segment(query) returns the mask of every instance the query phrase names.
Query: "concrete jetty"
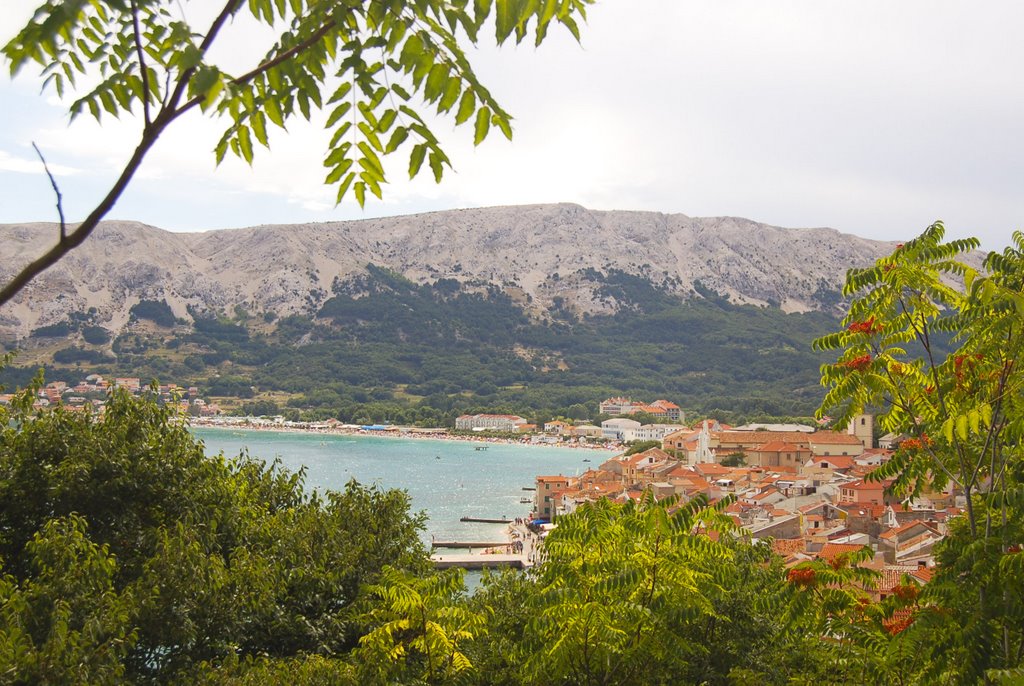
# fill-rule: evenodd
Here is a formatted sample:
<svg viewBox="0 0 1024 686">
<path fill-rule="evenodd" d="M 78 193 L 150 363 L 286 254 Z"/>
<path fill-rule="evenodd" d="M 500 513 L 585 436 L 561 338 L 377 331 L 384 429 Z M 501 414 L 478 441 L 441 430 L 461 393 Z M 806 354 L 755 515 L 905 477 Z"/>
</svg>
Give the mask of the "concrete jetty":
<svg viewBox="0 0 1024 686">
<path fill-rule="evenodd" d="M 464 548 L 468 549 L 483 548 L 489 548 L 506 547 L 513 544 L 509 541 L 498 541 L 494 542 L 474 541 L 439 541 L 435 540 L 431 542 L 431 548 L 444 548 L 455 549 Z"/>
<path fill-rule="evenodd" d="M 454 555 L 444 554 L 442 555 L 432 555 L 431 560 L 435 569 L 461 568 L 469 570 L 475 570 L 508 566 L 518 569 L 524 569 L 533 565 L 522 555 L 496 554 L 486 554 L 476 555 L 470 554 Z"/>
</svg>

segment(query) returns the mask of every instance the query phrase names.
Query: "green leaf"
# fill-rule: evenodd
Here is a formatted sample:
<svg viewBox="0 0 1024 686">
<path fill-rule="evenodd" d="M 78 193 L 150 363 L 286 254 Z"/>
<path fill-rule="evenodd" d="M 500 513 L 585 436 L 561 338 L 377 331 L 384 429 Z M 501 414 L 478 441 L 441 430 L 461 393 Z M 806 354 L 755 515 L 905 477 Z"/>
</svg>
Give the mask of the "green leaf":
<svg viewBox="0 0 1024 686">
<path fill-rule="evenodd" d="M 397 117 L 397 111 L 390 109 L 384 112 L 377 124 L 377 131 L 381 133 L 387 132 L 390 129 Z"/>
<path fill-rule="evenodd" d="M 344 160 L 329 173 L 325 179 L 325 184 L 332 184 L 338 182 L 347 171 L 352 167 L 353 163 L 351 159 Z"/>
<path fill-rule="evenodd" d="M 486 137 L 488 133 L 490 124 L 490 110 L 486 107 L 481 107 L 477 112 L 475 127 L 474 141 L 474 145 L 479 145 Z"/>
<path fill-rule="evenodd" d="M 269 148 L 269 142 L 266 129 L 266 116 L 261 112 L 257 110 L 250 118 L 250 123 L 254 135 L 261 145 Z"/>
<path fill-rule="evenodd" d="M 462 82 L 458 77 L 453 76 L 448 79 L 445 88 L 444 93 L 438 105 L 438 112 L 446 112 L 450 110 L 458 100 L 460 95 Z"/>
<path fill-rule="evenodd" d="M 408 137 L 408 130 L 404 127 L 399 127 L 394 130 L 384 152 L 389 154 L 397 150 Z"/>
<path fill-rule="evenodd" d="M 475 110 L 476 100 L 474 93 L 471 89 L 467 89 L 462 95 L 460 102 L 458 111 L 455 120 L 457 126 L 469 120 Z"/>
<path fill-rule="evenodd" d="M 243 125 L 239 127 L 237 134 L 241 155 L 251 166 L 253 159 L 253 151 L 249 128 Z"/>
<path fill-rule="evenodd" d="M 351 110 L 351 102 L 343 102 L 333 109 L 328 118 L 325 124 L 325 128 L 329 128 L 333 126 L 344 116 Z"/>
<path fill-rule="evenodd" d="M 410 158 L 409 173 L 410 179 L 415 177 L 418 174 L 425 157 L 427 148 L 426 145 L 421 143 L 414 146 L 411 153 Z"/>
<path fill-rule="evenodd" d="M 496 114 L 492 116 L 492 123 L 498 126 L 508 141 L 511 141 L 513 136 L 510 124 L 507 118 L 500 115 Z"/>
<path fill-rule="evenodd" d="M 449 69 L 445 64 L 437 63 L 432 66 L 429 71 L 424 88 L 424 97 L 430 102 L 437 100 L 442 94 L 448 77 Z"/>
<path fill-rule="evenodd" d="M 270 97 L 263 101 L 264 110 L 268 118 L 275 124 L 281 128 L 285 128 L 284 118 L 278 98 Z"/>
<path fill-rule="evenodd" d="M 429 163 L 435 179 L 435 182 L 440 183 L 443 175 L 443 165 L 440 157 L 432 152 L 429 156 Z"/>
<path fill-rule="evenodd" d="M 336 203 L 340 204 L 347 193 L 355 178 L 355 172 L 349 172 L 344 181 L 340 184 L 336 198 Z"/>
</svg>

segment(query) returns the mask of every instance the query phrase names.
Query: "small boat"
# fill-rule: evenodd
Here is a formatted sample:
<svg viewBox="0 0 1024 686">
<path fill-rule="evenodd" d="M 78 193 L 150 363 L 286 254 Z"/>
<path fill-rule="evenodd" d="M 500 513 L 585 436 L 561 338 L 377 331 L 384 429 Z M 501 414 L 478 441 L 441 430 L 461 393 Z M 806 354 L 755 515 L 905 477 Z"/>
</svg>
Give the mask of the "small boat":
<svg viewBox="0 0 1024 686">
<path fill-rule="evenodd" d="M 520 499 L 519 503 L 524 504 L 528 504 L 532 502 L 533 501 L 529 498 L 524 497 Z"/>
<path fill-rule="evenodd" d="M 588 458 L 585 458 L 581 461 L 586 462 L 590 462 L 592 461 Z"/>
<path fill-rule="evenodd" d="M 486 450 L 489 448 L 486 446 L 479 446 L 475 447 L 476 452 L 477 451 L 481 451 Z"/>
</svg>

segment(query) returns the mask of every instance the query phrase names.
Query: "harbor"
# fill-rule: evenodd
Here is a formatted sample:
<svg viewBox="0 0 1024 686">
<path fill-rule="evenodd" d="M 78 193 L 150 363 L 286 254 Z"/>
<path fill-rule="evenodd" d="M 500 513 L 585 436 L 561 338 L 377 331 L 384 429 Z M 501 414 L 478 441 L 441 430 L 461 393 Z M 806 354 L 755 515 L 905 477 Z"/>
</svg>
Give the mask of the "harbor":
<svg viewBox="0 0 1024 686">
<path fill-rule="evenodd" d="M 518 519 L 506 529 L 508 540 L 495 542 L 457 540 L 453 541 L 432 541 L 431 561 L 435 569 L 461 568 L 467 570 L 479 570 L 488 568 L 507 567 L 518 569 L 526 569 L 532 567 L 537 561 L 536 547 L 539 539 L 537 534 L 530 530 L 525 519 Z M 466 550 L 466 553 L 454 553 L 450 550 Z"/>
</svg>

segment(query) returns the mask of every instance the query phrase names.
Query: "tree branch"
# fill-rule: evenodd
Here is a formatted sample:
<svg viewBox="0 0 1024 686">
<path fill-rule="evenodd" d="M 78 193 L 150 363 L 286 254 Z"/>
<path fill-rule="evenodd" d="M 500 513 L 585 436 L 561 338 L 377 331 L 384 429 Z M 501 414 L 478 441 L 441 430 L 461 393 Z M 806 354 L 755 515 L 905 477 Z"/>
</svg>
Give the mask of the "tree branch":
<svg viewBox="0 0 1024 686">
<path fill-rule="evenodd" d="M 220 13 L 211 24 L 199 48 L 200 53 L 203 57 L 224 24 L 238 8 L 244 0 L 228 0 Z M 191 77 L 195 71 L 195 67 L 191 67 L 182 72 L 172 94 L 167 100 L 166 108 L 170 108 L 173 112 L 171 119 L 175 118 L 186 109 L 191 109 L 191 103 L 185 108 L 178 110 L 174 109 L 184 92 Z"/>
<path fill-rule="evenodd" d="M 300 54 L 317 43 L 335 26 L 333 20 L 328 20 L 305 40 L 274 57 L 260 64 L 248 72 L 229 81 L 233 85 L 243 85 L 276 66 Z M 200 95 L 182 105 L 176 112 L 176 117 L 191 109 L 203 101 L 204 96 Z"/>
<path fill-rule="evenodd" d="M 150 95 L 149 75 L 145 59 L 145 53 L 142 46 L 140 28 L 139 24 L 137 0 L 131 0 L 131 5 L 134 39 L 136 51 L 139 62 L 140 72 L 143 88 L 143 103 L 144 121 L 147 128 L 151 123 L 149 99 Z"/>
<path fill-rule="evenodd" d="M 90 214 L 71 234 L 67 234 L 61 203 L 61 196 L 52 175 L 43 160 L 44 167 L 58 196 L 58 208 L 61 218 L 61 240 L 44 254 L 24 267 L 0 291 L 0 306 L 6 304 L 34 278 L 56 263 L 72 250 L 80 245 L 93 232 L 100 221 L 111 209 L 124 191 L 148 152 L 164 129 L 184 111 L 175 107 L 195 69 L 191 68 L 182 73 L 175 88 L 156 117 L 144 127 L 141 141 L 112 188 L 100 203 Z M 224 24 L 241 4 L 242 0 L 228 0 L 221 12 L 212 23 L 200 47 L 200 52 L 205 53 Z M 141 65 L 143 73 L 143 79 L 147 78 L 145 68 Z M 41 159 L 43 155 L 35 148 Z M 135 9 L 135 0 L 131 6 Z"/>
<path fill-rule="evenodd" d="M 36 152 L 42 163 L 45 171 L 51 183 L 53 189 L 56 195 L 56 205 L 60 221 L 60 243 L 66 242 L 66 224 L 62 206 L 62 195 L 56 182 L 54 177 L 50 171 L 43 155 L 35 142 L 32 142 L 32 147 Z M 4 304 L 1 300 L 0 304 Z"/>
<path fill-rule="evenodd" d="M 62 214 L 62 236 L 60 241 L 46 253 L 24 267 L 0 292 L 0 307 L 9 301 L 34 278 L 57 262 L 86 239 L 96 227 L 99 222 L 114 205 L 127 186 L 145 156 L 169 121 L 158 117 L 154 122 L 154 127 L 142 140 L 112 188 L 97 207 L 89 215 L 71 234 L 63 235 L 64 222 Z"/>
</svg>

